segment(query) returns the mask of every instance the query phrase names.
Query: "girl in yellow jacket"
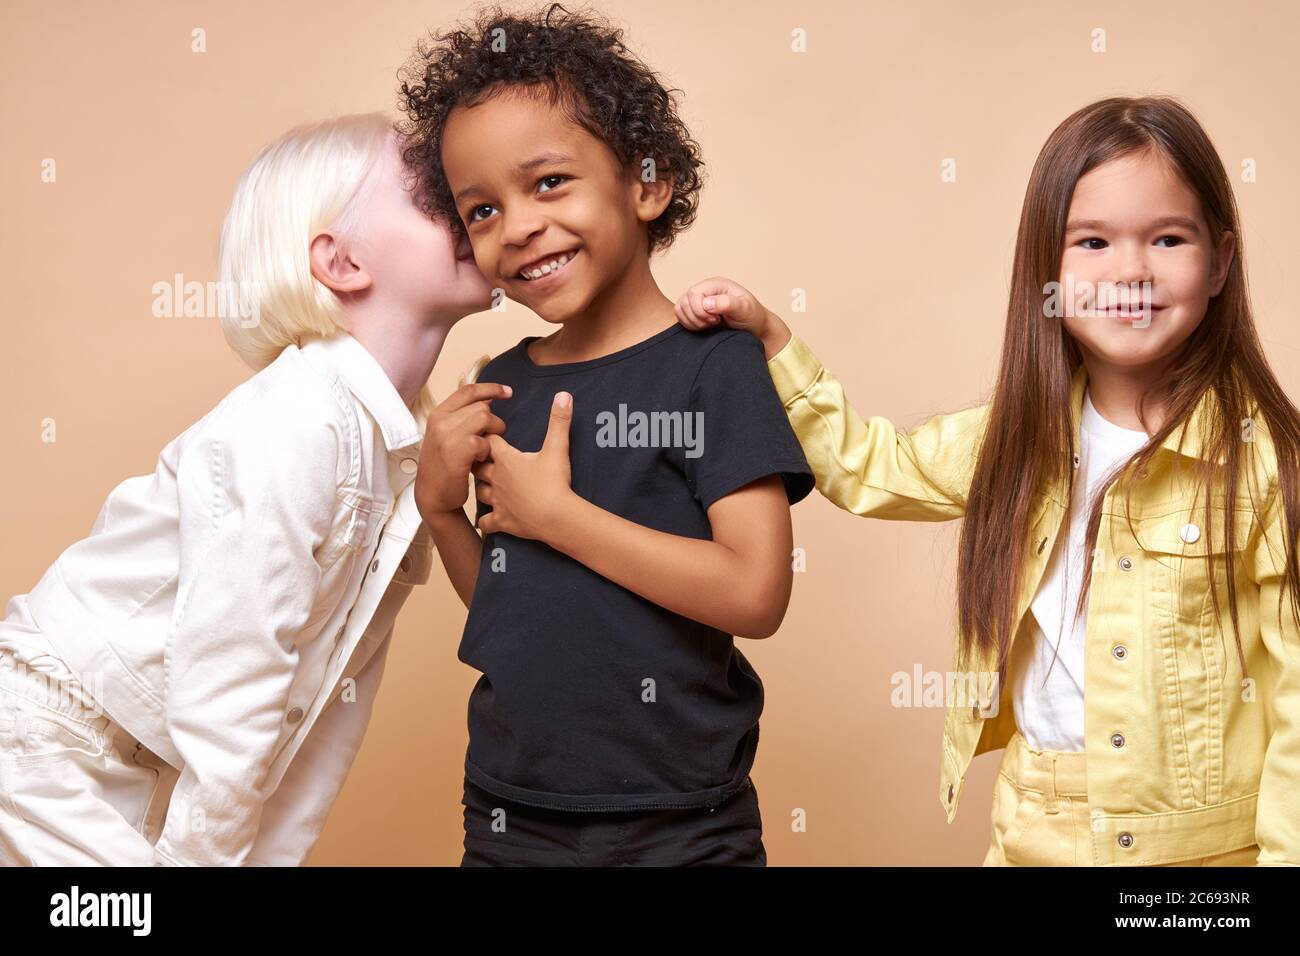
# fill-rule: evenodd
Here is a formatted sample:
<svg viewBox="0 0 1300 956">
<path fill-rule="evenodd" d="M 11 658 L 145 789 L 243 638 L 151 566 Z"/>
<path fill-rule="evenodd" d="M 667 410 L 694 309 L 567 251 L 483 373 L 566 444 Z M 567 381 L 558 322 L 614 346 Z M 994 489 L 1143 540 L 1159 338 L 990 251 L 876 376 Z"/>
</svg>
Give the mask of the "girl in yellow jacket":
<svg viewBox="0 0 1300 956">
<path fill-rule="evenodd" d="M 1300 574 L 1295 553 L 1300 504 L 1300 416 L 1268 366 L 1251 316 L 1235 201 L 1225 171 L 1205 131 L 1185 107 L 1170 98 L 1110 98 L 1076 111 L 1053 132 L 1035 162 L 1022 209 L 998 380 L 990 402 L 930 420 L 902 434 L 884 417 L 858 417 L 837 381 L 781 320 L 736 283 L 717 277 L 692 286 L 676 306 L 681 323 L 696 330 L 724 322 L 761 338 L 774 381 L 824 496 L 846 510 L 867 517 L 932 521 L 964 518 L 959 543 L 957 667 L 972 692 L 949 694 L 938 796 L 952 822 L 972 756 L 1004 746 L 986 865 L 1300 865 Z"/>
</svg>

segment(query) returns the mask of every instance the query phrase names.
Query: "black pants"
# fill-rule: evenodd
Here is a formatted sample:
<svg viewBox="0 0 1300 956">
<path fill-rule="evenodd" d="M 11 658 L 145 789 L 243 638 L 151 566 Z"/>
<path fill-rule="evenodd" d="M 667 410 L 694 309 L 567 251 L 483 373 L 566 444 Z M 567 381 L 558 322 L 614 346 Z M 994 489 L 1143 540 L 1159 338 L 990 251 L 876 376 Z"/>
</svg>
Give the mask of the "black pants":
<svg viewBox="0 0 1300 956">
<path fill-rule="evenodd" d="M 700 808 L 621 812 L 589 812 L 538 808 L 500 798 L 466 780 L 464 787 L 464 853 L 460 866 L 766 866 L 757 793 L 751 781 L 717 809 Z"/>
</svg>

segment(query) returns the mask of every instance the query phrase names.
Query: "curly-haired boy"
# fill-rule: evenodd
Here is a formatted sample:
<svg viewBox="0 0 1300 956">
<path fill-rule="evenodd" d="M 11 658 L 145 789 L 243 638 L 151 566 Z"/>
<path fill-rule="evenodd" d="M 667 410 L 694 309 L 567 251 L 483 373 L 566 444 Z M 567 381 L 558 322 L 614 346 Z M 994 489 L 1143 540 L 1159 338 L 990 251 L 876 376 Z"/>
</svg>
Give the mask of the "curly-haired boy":
<svg viewBox="0 0 1300 956">
<path fill-rule="evenodd" d="M 417 498 L 450 578 L 470 609 L 459 658 L 483 673 L 471 694 L 465 792 L 465 864 L 765 864 L 757 797 L 749 777 L 757 745 L 763 686 L 731 637 L 766 638 L 780 627 L 792 587 L 790 505 L 811 491 L 812 475 L 776 395 L 757 339 L 722 328 L 696 335 L 683 329 L 649 269 L 652 253 L 668 248 L 697 212 L 701 160 L 668 89 L 624 47 L 620 30 L 555 4 L 524 15 L 492 10 L 420 47 L 403 76 L 407 161 L 421 178 L 423 202 L 465 230 L 484 276 L 558 329 L 546 338 L 528 337 L 487 365 L 480 378 L 512 388 L 509 400 L 475 401 L 472 390 L 454 395 L 434 411 L 419 473 Z M 480 538 L 463 511 L 467 490 L 454 468 L 475 459 Z"/>
</svg>

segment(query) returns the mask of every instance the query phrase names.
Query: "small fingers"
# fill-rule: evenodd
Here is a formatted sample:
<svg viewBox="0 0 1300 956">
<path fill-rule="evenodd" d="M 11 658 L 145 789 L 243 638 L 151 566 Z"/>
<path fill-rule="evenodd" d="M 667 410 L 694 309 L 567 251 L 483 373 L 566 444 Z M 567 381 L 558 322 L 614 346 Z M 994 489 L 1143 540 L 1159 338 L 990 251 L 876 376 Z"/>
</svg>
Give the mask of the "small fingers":
<svg viewBox="0 0 1300 956">
<path fill-rule="evenodd" d="M 463 384 L 450 396 L 442 402 L 439 408 L 449 413 L 466 407 L 476 402 L 510 398 L 512 394 L 511 387 L 503 384 L 486 382 L 476 382 L 471 384 Z"/>
</svg>

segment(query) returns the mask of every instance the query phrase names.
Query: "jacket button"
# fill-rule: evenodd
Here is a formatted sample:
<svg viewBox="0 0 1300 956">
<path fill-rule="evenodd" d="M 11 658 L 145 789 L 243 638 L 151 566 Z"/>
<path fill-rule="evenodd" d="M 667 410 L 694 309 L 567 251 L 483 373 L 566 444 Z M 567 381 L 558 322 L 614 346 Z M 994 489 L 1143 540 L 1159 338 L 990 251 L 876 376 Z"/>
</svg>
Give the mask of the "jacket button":
<svg viewBox="0 0 1300 956">
<path fill-rule="evenodd" d="M 1125 739 L 1123 735 L 1119 733 L 1114 733 L 1110 739 L 1113 747 L 1117 749 L 1122 748 L 1125 744 Z"/>
<path fill-rule="evenodd" d="M 1134 842 L 1134 839 L 1130 832 L 1125 831 L 1118 835 L 1118 842 L 1121 847 L 1128 848 L 1132 846 Z"/>
<path fill-rule="evenodd" d="M 952 803 L 954 796 L 954 787 L 951 783 L 948 788 L 948 793 L 947 798 L 949 803 Z"/>
<path fill-rule="evenodd" d="M 416 459 L 410 458 L 405 458 L 401 460 L 399 467 L 401 471 L 406 474 L 414 474 L 418 468 L 418 463 Z"/>
<path fill-rule="evenodd" d="M 1039 543 L 1037 549 L 1037 553 L 1041 554 L 1045 548 L 1048 539 L 1045 536 Z"/>
<path fill-rule="evenodd" d="M 1122 556 L 1118 563 L 1120 568 L 1125 571 L 1131 570 L 1133 566 L 1133 560 L 1128 556 Z"/>
<path fill-rule="evenodd" d="M 1080 457 L 1078 453 L 1073 453 L 1072 459 L 1073 467 L 1077 469 L 1080 467 Z"/>
<path fill-rule="evenodd" d="M 1113 647 L 1112 652 L 1113 656 L 1118 660 L 1124 660 L 1127 656 L 1127 650 L 1125 646 L 1121 644 L 1118 644 Z"/>
<path fill-rule="evenodd" d="M 1187 543 L 1194 543 L 1200 538 L 1200 530 L 1196 524 L 1189 523 L 1180 528 L 1180 536 L 1183 541 Z"/>
<path fill-rule="evenodd" d="M 409 557 L 405 556 L 401 560 L 399 564 L 400 570 L 407 573 L 410 569 L 410 561 Z"/>
<path fill-rule="evenodd" d="M 379 568 L 380 561 L 377 558 L 372 564 L 370 569 L 371 573 L 377 573 Z"/>
<path fill-rule="evenodd" d="M 299 707 L 294 707 L 288 712 L 287 717 L 288 722 L 292 724 L 298 723 L 303 718 L 303 710 Z"/>
</svg>

